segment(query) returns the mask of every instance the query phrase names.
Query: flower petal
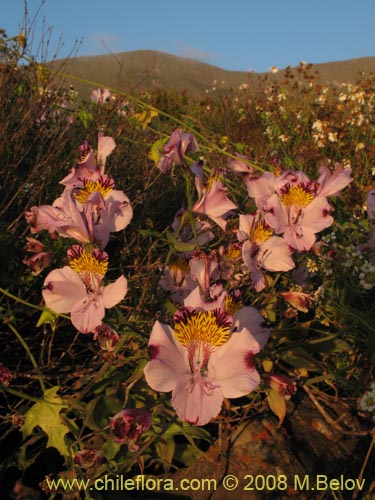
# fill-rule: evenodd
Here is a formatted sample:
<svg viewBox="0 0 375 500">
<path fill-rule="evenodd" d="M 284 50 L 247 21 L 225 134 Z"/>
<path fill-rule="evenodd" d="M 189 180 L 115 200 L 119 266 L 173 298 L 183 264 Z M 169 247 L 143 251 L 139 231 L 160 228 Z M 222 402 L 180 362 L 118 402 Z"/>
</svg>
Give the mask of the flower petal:
<svg viewBox="0 0 375 500">
<path fill-rule="evenodd" d="M 71 311 L 71 319 L 72 323 L 79 332 L 84 333 L 94 333 L 96 328 L 100 325 L 105 314 L 105 310 L 101 294 L 97 293 L 98 294 L 89 294 L 74 305 Z"/>
<path fill-rule="evenodd" d="M 177 380 L 172 397 L 172 404 L 177 414 L 182 420 L 195 425 L 205 425 L 213 418 L 217 416 L 220 412 L 223 400 L 223 396 L 222 389 L 217 386 L 210 387 L 210 382 L 205 381 L 204 377 L 199 374 L 195 375 L 196 379 L 192 384 L 192 373 L 181 375 Z"/>
<path fill-rule="evenodd" d="M 87 296 L 86 288 L 79 275 L 68 266 L 65 267 L 51 271 L 47 276 L 44 282 L 45 289 L 42 292 L 43 297 L 47 307 L 56 313 L 69 313 L 76 302 Z"/>
<path fill-rule="evenodd" d="M 235 314 L 233 318 L 233 327 L 236 328 L 236 331 L 240 331 L 245 328 L 248 329 L 253 336 L 259 344 L 261 349 L 263 349 L 268 340 L 270 333 L 270 329 L 266 328 L 266 324 L 265 320 L 258 310 L 252 307 L 245 306 L 238 310 Z M 253 350 L 257 347 L 254 345 Z"/>
<path fill-rule="evenodd" d="M 260 377 L 253 364 L 253 355 L 260 351 L 260 346 L 258 342 L 248 330 L 245 328 L 239 332 L 235 332 L 225 344 L 212 353 L 209 362 L 209 375 L 212 376 L 222 389 L 224 397 L 229 398 L 234 398 L 243 396 L 249 393 L 259 385 Z"/>
<path fill-rule="evenodd" d="M 262 267 L 270 271 L 288 271 L 294 268 L 295 264 L 291 256 L 292 252 L 288 243 L 283 238 L 276 236 L 272 236 L 264 243 L 260 247 L 258 259 L 262 264 Z"/>
<path fill-rule="evenodd" d="M 181 346 L 177 342 L 174 337 L 172 328 L 168 325 L 164 325 L 156 321 L 152 330 L 149 342 L 149 347 L 152 352 L 152 358 L 147 364 L 144 369 L 144 373 L 147 383 L 155 390 L 162 392 L 168 392 L 173 390 L 175 386 L 177 378 L 183 374 L 190 373 L 187 355 L 187 351 Z"/>
<path fill-rule="evenodd" d="M 126 278 L 122 275 L 114 282 L 102 288 L 102 296 L 104 307 L 108 309 L 113 307 L 122 300 L 123 300 L 126 294 L 128 289 L 127 282 Z"/>
</svg>

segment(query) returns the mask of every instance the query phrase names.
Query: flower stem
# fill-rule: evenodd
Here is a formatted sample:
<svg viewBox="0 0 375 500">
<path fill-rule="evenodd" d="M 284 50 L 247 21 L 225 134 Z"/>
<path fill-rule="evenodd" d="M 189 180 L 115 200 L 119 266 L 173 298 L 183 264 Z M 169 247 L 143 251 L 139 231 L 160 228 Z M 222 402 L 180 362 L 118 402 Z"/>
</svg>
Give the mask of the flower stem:
<svg viewBox="0 0 375 500">
<path fill-rule="evenodd" d="M 46 389 L 43 377 L 39 367 L 28 345 L 21 335 L 11 322 L 6 323 L 10 329 L 15 335 L 21 344 L 24 348 L 38 376 L 38 379 L 43 393 L 44 393 Z"/>
<path fill-rule="evenodd" d="M 35 397 L 29 395 L 25 393 L 6 386 L 2 386 L 1 389 L 4 391 L 14 395 L 22 399 L 30 401 L 37 403 L 43 401 L 39 398 Z"/>
<path fill-rule="evenodd" d="M 45 307 L 32 304 L 14 295 L 8 291 L 0 287 L 0 293 L 1 293 L 18 302 L 29 307 L 39 310 L 44 311 L 45 309 Z"/>
<path fill-rule="evenodd" d="M 192 201 L 191 192 L 191 177 L 189 173 L 184 169 L 183 171 L 186 182 L 186 192 L 188 207 L 188 211 L 192 229 L 193 232 L 195 245 L 198 250 L 199 248 L 199 242 L 196 227 L 195 218 L 194 218 Z"/>
</svg>

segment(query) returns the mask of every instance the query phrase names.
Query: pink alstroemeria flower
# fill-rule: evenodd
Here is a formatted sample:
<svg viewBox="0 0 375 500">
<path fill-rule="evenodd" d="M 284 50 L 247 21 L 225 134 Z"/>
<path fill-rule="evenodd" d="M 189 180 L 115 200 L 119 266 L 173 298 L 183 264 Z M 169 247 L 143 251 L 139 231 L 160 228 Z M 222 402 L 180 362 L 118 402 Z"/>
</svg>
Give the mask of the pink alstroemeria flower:
<svg viewBox="0 0 375 500">
<path fill-rule="evenodd" d="M 171 293 L 171 297 L 172 301 L 178 304 L 183 304 L 184 298 L 190 293 L 192 289 L 196 287 L 196 283 L 191 276 L 189 263 L 187 259 L 188 258 L 180 257 L 172 263 L 164 268 L 159 283 L 162 289 Z"/>
<path fill-rule="evenodd" d="M 169 141 L 164 146 L 161 158 L 157 165 L 161 172 L 165 174 L 171 169 L 174 164 L 181 165 L 185 164 L 184 156 L 189 152 L 195 152 L 199 150 L 198 144 L 194 135 L 190 133 L 182 132 L 180 129 L 176 128 L 171 135 Z"/>
<path fill-rule="evenodd" d="M 149 341 L 150 359 L 144 370 L 147 383 L 156 391 L 165 392 L 172 391 L 172 404 L 178 416 L 183 420 L 196 425 L 204 425 L 219 414 L 224 398 L 236 398 L 246 395 L 257 387 L 261 379 L 255 368 L 254 355 L 259 352 L 261 346 L 247 328 L 231 334 L 231 317 L 218 311 L 202 311 L 185 309 L 179 310 L 175 317 L 175 328 L 155 322 Z"/>
<path fill-rule="evenodd" d="M 206 311 L 218 309 L 217 310 L 225 311 L 224 304 L 228 294 L 221 283 L 213 283 L 210 287 L 203 292 L 200 286 L 196 286 L 186 297 L 184 300 L 184 305 L 189 308 L 192 308 Z"/>
<path fill-rule="evenodd" d="M 237 159 L 233 158 L 229 159 L 228 164 L 228 168 L 232 170 L 234 172 L 242 174 L 249 175 L 254 173 L 254 169 L 252 165 L 249 164 L 249 160 L 250 159 L 245 156 L 240 155 L 236 153 Z"/>
<path fill-rule="evenodd" d="M 257 179 L 248 180 L 248 193 L 254 198 L 258 208 L 266 212 L 265 220 L 274 230 L 278 234 L 283 234 L 284 239 L 294 248 L 300 251 L 307 251 L 315 244 L 317 233 L 333 224 L 333 218 L 329 213 L 332 209 L 325 196 L 336 195 L 351 182 L 350 169 L 337 164 L 335 170 L 332 174 L 326 166 L 320 168 L 320 176 L 317 181 L 309 180 L 307 176 L 302 172 L 287 171 L 277 176 L 267 172 Z"/>
<path fill-rule="evenodd" d="M 93 339 L 98 342 L 100 349 L 107 352 L 113 352 L 115 346 L 120 339 L 118 333 L 109 326 L 104 324 L 100 324 L 95 328 L 94 335 Z"/>
<path fill-rule="evenodd" d="M 176 214 L 173 222 L 171 226 L 177 241 L 191 245 L 191 250 L 187 250 L 186 254 L 190 254 L 195 245 L 195 240 L 191 224 L 191 220 L 188 211 L 184 209 L 180 209 Z M 211 230 L 211 223 L 206 220 L 195 219 L 195 226 L 198 238 L 198 243 L 201 248 L 215 237 L 213 232 Z"/>
<path fill-rule="evenodd" d="M 152 421 L 151 414 L 146 409 L 140 408 L 134 408 L 132 409 L 126 409 L 119 412 L 111 419 L 110 427 L 115 437 L 115 442 L 119 443 L 128 444 L 129 451 L 136 452 L 139 448 L 137 442 L 140 436 L 151 427 Z"/>
<path fill-rule="evenodd" d="M 272 389 L 276 390 L 279 394 L 281 396 L 288 400 L 297 392 L 297 385 L 296 381 L 289 377 L 285 375 L 281 374 L 277 374 L 270 372 L 263 375 L 264 382 Z"/>
<path fill-rule="evenodd" d="M 340 192 L 343 189 L 353 180 L 351 176 L 351 168 L 343 166 L 336 162 L 333 174 L 325 164 L 319 168 L 320 175 L 317 181 L 318 186 L 317 189 L 317 196 L 337 196 Z"/>
<path fill-rule="evenodd" d="M 30 227 L 30 231 L 34 234 L 46 229 L 53 238 L 56 233 L 63 237 L 72 238 L 76 239 L 79 243 L 89 243 L 95 241 L 92 224 L 92 207 L 88 205 L 84 211 L 80 211 L 73 193 L 69 190 L 65 190 L 62 196 L 54 201 L 53 206 L 47 205 L 35 206 L 25 213 L 26 220 Z"/>
<path fill-rule="evenodd" d="M 96 180 L 99 176 L 104 174 L 105 165 L 107 157 L 112 153 L 116 146 L 116 144 L 113 138 L 109 136 L 104 136 L 101 132 L 98 135 L 98 146 L 97 153 L 92 149 L 90 147 L 86 140 L 80 147 L 80 159 L 75 168 L 72 168 L 69 174 L 65 178 L 60 181 L 60 183 L 68 187 L 74 187 L 79 181 L 83 182 L 86 179 Z"/>
<path fill-rule="evenodd" d="M 57 314 L 70 313 L 72 323 L 80 333 L 95 333 L 98 326 L 102 324 L 102 320 L 105 314 L 105 310 L 113 307 L 125 297 L 127 290 L 127 279 L 122 275 L 114 282 L 106 286 L 100 285 L 108 267 L 108 255 L 96 249 L 90 253 L 86 252 L 82 246 L 74 245 L 68 252 L 69 266 L 54 270 L 48 274 L 44 282 L 43 297 L 47 307 Z"/>
<path fill-rule="evenodd" d="M 84 449 L 75 452 L 74 454 L 73 463 L 79 465 L 81 468 L 86 469 L 98 466 L 102 462 L 102 457 L 99 451 L 94 449 Z"/>
<path fill-rule="evenodd" d="M 23 262 L 25 264 L 31 269 L 31 274 L 35 276 L 39 274 L 43 269 L 49 265 L 53 258 L 52 252 L 47 249 L 44 244 L 39 241 L 35 239 L 30 237 L 26 237 L 27 241 L 25 248 L 26 251 L 34 253 L 32 256 L 24 259 Z"/>
<path fill-rule="evenodd" d="M 238 208 L 226 195 L 227 189 L 223 186 L 215 179 L 211 179 L 207 187 L 203 190 L 203 194 L 199 200 L 195 204 L 192 209 L 194 213 L 203 214 L 207 216 L 211 219 L 225 231 L 226 226 L 226 221 L 224 217 L 227 216 L 230 211 Z"/>
<path fill-rule="evenodd" d="M 258 177 L 252 177 L 254 178 L 246 177 L 245 180 L 245 184 L 246 184 L 249 196 L 255 200 L 256 205 L 259 210 L 267 210 L 267 202 L 270 196 L 272 196 L 275 192 L 275 185 L 278 177 L 274 173 L 270 172 L 265 172 L 264 174 Z"/>
<path fill-rule="evenodd" d="M 295 291 L 292 290 L 287 292 L 280 292 L 280 294 L 284 299 L 284 300 L 290 304 L 299 311 L 307 313 L 313 302 L 311 294 L 303 292 Z"/>
<path fill-rule="evenodd" d="M 83 182 L 78 182 L 72 190 L 81 211 L 87 211 L 87 207 L 90 207 L 93 218 L 93 230 L 97 241 L 100 242 L 100 247 L 105 248 L 111 232 L 116 232 L 125 229 L 132 219 L 133 213 L 132 207 L 128 198 L 123 191 L 114 189 L 114 179 L 104 174 L 95 179 L 84 179 Z M 66 190 L 71 191 L 68 187 Z"/>
<path fill-rule="evenodd" d="M 0 384 L 2 384 L 4 386 L 9 386 L 10 381 L 13 377 L 13 376 L 9 369 L 5 366 L 1 364 L 0 365 Z"/>
<path fill-rule="evenodd" d="M 292 250 L 287 242 L 282 238 L 278 236 L 274 236 L 271 228 L 261 217 L 260 212 L 253 215 L 244 215 L 240 214 L 239 230 L 237 234 L 239 241 L 243 241 L 242 252 L 243 261 L 250 272 L 250 276 L 253 286 L 256 291 L 260 291 L 267 287 L 263 270 L 278 272 L 281 271 L 288 271 L 296 267 L 292 258 Z"/>
<path fill-rule="evenodd" d="M 190 270 L 192 278 L 198 283 L 201 289 L 203 296 L 206 296 L 211 286 L 211 282 L 218 278 L 218 259 L 212 252 L 209 254 L 199 250 L 194 252 L 193 252 L 189 261 Z"/>
<path fill-rule="evenodd" d="M 90 100 L 99 104 L 103 104 L 110 101 L 111 97 L 111 93 L 108 89 L 104 88 L 99 88 L 97 89 L 92 91 L 91 95 L 90 96 Z"/>
<path fill-rule="evenodd" d="M 333 218 L 329 214 L 331 207 L 325 197 L 318 197 L 316 193 L 317 187 L 316 181 L 309 181 L 306 175 L 302 172 L 294 172 L 288 171 L 276 178 L 275 185 L 276 192 L 263 201 L 263 209 L 267 209 L 267 213 L 265 216 L 265 222 L 278 234 L 283 234 L 284 239 L 294 248 L 300 251 L 309 250 L 317 240 L 314 234 L 330 226 L 333 222 Z"/>
</svg>

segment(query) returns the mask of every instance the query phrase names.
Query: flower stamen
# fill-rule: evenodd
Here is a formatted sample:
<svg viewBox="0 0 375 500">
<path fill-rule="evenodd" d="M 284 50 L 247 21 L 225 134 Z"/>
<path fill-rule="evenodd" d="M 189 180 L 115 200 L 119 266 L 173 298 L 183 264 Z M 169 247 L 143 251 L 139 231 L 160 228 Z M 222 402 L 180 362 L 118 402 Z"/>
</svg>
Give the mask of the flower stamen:
<svg viewBox="0 0 375 500">
<path fill-rule="evenodd" d="M 111 177 L 105 176 L 101 176 L 98 180 L 86 179 L 84 181 L 84 188 L 80 189 L 75 193 L 75 197 L 78 202 L 85 204 L 90 195 L 94 192 L 99 192 L 103 198 L 107 196 L 114 188 L 114 181 Z"/>
<path fill-rule="evenodd" d="M 95 249 L 90 253 L 88 252 L 82 247 L 78 245 L 74 245 L 68 252 L 69 265 L 73 270 L 79 274 L 91 273 L 97 275 L 104 276 L 108 269 L 108 253 Z"/>
<path fill-rule="evenodd" d="M 288 184 L 282 191 L 280 198 L 284 206 L 288 206 L 297 205 L 303 207 L 305 207 L 311 203 L 315 197 L 315 195 L 311 186 L 304 184 L 295 185 L 291 186 Z"/>
<path fill-rule="evenodd" d="M 191 312 L 187 310 L 183 310 L 178 313 L 174 331 L 177 339 L 181 345 L 188 348 L 193 345 L 201 344 L 215 348 L 224 344 L 228 339 L 230 334 L 231 322 L 229 316 L 225 313 L 221 313 L 217 310 L 209 311 L 195 311 Z"/>
</svg>

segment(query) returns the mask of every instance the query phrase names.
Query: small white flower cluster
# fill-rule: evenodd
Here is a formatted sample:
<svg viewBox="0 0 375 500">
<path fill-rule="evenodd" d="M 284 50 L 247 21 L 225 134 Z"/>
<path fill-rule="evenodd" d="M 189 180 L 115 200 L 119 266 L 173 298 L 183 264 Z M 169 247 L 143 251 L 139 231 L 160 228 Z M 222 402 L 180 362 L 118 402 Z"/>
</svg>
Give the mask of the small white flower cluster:
<svg viewBox="0 0 375 500">
<path fill-rule="evenodd" d="M 309 257 L 306 260 L 306 267 L 309 272 L 310 273 L 314 273 L 318 272 L 319 268 L 318 263 L 313 259 Z"/>
<path fill-rule="evenodd" d="M 331 243 L 335 241 L 336 239 L 336 233 L 335 231 L 331 231 L 331 232 L 327 234 L 322 237 L 322 240 L 327 243 Z"/>
<path fill-rule="evenodd" d="M 375 265 L 369 261 L 365 261 L 361 267 L 360 269 L 359 276 L 359 282 L 362 287 L 366 290 L 368 290 L 372 289 L 375 285 Z"/>
<path fill-rule="evenodd" d="M 325 290 L 324 285 L 320 285 L 312 294 L 311 297 L 313 301 L 314 302 L 318 303 L 323 299 L 324 299 Z"/>
<path fill-rule="evenodd" d="M 374 413 L 373 417 L 375 420 L 375 382 L 373 382 L 370 387 L 370 390 L 365 393 L 362 397 L 361 401 L 360 402 L 360 407 L 361 409 L 370 413 Z"/>
<path fill-rule="evenodd" d="M 343 264 L 345 269 L 351 270 L 353 276 L 358 276 L 360 286 L 366 290 L 371 290 L 375 285 L 375 266 L 372 262 L 367 260 L 363 254 L 353 245 L 351 245 L 346 248 L 345 255 L 345 259 Z"/>
</svg>

